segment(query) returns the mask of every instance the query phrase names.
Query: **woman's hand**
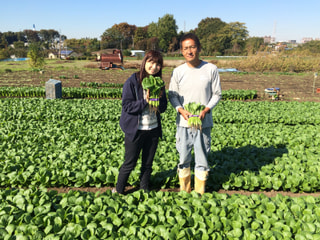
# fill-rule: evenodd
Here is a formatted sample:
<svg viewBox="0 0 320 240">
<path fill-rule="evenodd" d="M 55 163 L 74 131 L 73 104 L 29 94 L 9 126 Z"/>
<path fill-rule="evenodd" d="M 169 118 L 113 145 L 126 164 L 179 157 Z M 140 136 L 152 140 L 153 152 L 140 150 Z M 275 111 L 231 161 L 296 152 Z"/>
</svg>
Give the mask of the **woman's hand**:
<svg viewBox="0 0 320 240">
<path fill-rule="evenodd" d="M 150 95 L 150 89 L 147 90 L 146 99 L 147 103 L 149 103 Z"/>
</svg>

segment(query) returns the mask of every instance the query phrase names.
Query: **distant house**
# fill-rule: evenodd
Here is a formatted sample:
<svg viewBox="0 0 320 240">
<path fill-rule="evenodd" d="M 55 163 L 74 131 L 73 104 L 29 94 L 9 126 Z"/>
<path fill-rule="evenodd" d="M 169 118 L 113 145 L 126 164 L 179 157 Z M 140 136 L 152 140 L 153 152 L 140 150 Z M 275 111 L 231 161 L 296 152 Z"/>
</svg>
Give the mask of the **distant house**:
<svg viewBox="0 0 320 240">
<path fill-rule="evenodd" d="M 74 52 L 70 50 L 61 50 L 60 53 L 62 59 L 66 59 L 66 58 L 70 57 L 70 55 Z"/>
<path fill-rule="evenodd" d="M 81 56 L 83 54 L 79 54 L 73 51 L 69 50 L 61 50 L 61 59 L 66 59 L 72 57 L 76 58 L 77 57 Z M 55 59 L 59 58 L 59 51 L 57 50 L 55 51 L 53 51 L 49 52 L 48 57 L 50 59 Z"/>
<path fill-rule="evenodd" d="M 131 56 L 134 57 L 140 56 L 143 57 L 145 56 L 145 51 L 141 50 L 131 50 Z"/>
<path fill-rule="evenodd" d="M 58 51 L 51 51 L 50 53 L 49 51 L 48 58 L 51 59 L 56 59 L 60 56 L 59 55 Z"/>
</svg>

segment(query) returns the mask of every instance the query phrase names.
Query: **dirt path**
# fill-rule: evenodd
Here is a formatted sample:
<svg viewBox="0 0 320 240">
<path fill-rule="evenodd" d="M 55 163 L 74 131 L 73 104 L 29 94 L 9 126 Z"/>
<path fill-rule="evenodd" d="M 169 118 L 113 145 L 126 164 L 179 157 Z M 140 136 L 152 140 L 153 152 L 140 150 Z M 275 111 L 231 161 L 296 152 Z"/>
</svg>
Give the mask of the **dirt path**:
<svg viewBox="0 0 320 240">
<path fill-rule="evenodd" d="M 296 193 L 281 191 L 253 191 L 253 192 L 241 190 L 226 190 L 220 189 L 222 190 L 217 191 L 218 193 L 231 195 L 235 194 L 239 194 L 249 196 L 252 194 L 263 194 L 269 197 L 274 197 L 278 194 L 280 194 L 284 196 L 293 197 L 311 196 L 316 197 L 320 197 L 320 192 L 312 193 Z M 59 193 L 66 193 L 70 191 L 70 190 L 81 191 L 97 193 L 98 192 L 102 193 L 108 190 L 112 190 L 112 188 L 110 187 L 103 187 L 99 188 L 93 187 L 84 187 L 80 188 L 72 187 L 63 187 L 59 188 L 55 187 L 56 188 L 48 188 L 47 187 L 48 191 L 53 190 L 57 191 Z M 156 189 L 156 191 L 178 192 L 179 192 L 179 188 L 176 188 L 172 189 Z M 137 188 L 129 187 L 126 188 L 126 193 L 131 193 L 138 190 Z"/>
</svg>

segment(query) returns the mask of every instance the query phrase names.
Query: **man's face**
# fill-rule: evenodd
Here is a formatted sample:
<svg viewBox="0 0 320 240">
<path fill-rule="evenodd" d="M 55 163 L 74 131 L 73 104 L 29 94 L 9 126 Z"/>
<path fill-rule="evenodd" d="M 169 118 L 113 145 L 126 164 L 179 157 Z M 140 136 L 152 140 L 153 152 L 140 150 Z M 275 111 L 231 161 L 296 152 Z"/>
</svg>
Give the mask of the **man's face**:
<svg viewBox="0 0 320 240">
<path fill-rule="evenodd" d="M 183 41 L 181 45 L 182 45 L 182 53 L 187 62 L 188 63 L 192 63 L 190 64 L 197 63 L 199 60 L 199 54 L 200 50 L 197 46 L 194 40 L 190 39 L 187 39 Z"/>
</svg>

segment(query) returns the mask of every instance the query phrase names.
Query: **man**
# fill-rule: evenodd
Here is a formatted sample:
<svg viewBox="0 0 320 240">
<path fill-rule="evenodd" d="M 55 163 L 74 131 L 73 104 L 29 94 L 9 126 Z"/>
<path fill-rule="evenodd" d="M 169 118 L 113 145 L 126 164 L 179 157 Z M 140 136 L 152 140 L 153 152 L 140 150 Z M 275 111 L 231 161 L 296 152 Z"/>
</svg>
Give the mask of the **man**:
<svg viewBox="0 0 320 240">
<path fill-rule="evenodd" d="M 178 172 L 180 185 L 180 189 L 191 193 L 191 173 L 190 166 L 192 159 L 191 150 L 194 149 L 195 163 L 195 185 L 194 190 L 202 195 L 205 191 L 205 186 L 209 171 L 210 170 L 207 159 L 210 151 L 211 139 L 211 129 L 213 126 L 213 122 L 211 110 L 215 107 L 221 98 L 221 92 L 220 79 L 217 67 L 212 64 L 199 59 L 199 54 L 201 50 L 200 42 L 198 38 L 195 34 L 190 33 L 185 35 L 181 38 L 180 45 L 181 50 L 186 62 L 174 69 L 172 75 L 169 87 L 169 99 L 172 105 L 177 111 L 177 115 L 176 122 L 177 126 L 176 139 L 176 145 L 180 158 L 178 166 Z M 193 129 L 188 126 L 188 119 L 192 114 L 183 108 L 184 106 L 191 102 L 199 103 L 205 106 L 204 110 L 200 113 L 199 117 L 202 121 L 202 129 Z"/>
</svg>

